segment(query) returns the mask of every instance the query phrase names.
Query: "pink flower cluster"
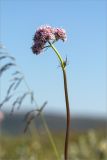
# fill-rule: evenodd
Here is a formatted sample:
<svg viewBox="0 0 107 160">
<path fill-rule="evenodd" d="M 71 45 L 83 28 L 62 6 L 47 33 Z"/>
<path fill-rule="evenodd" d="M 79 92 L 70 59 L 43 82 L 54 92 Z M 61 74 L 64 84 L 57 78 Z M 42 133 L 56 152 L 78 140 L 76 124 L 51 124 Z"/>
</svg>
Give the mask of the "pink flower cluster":
<svg viewBox="0 0 107 160">
<path fill-rule="evenodd" d="M 47 42 L 51 41 L 54 42 L 52 41 L 56 41 L 60 40 L 65 41 L 67 37 L 66 34 L 65 30 L 61 28 L 53 28 L 50 26 L 44 25 L 46 26 L 42 26 L 36 31 L 33 39 L 34 43 L 32 47 L 32 50 L 34 54 L 38 54 L 42 52 L 43 48 L 44 49 Z"/>
</svg>

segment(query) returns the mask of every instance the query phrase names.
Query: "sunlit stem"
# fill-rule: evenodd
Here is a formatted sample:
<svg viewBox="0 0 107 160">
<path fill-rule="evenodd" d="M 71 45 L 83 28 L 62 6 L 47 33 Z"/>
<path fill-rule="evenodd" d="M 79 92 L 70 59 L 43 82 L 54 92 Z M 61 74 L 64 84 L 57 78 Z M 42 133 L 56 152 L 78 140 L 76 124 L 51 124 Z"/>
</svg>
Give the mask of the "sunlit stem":
<svg viewBox="0 0 107 160">
<path fill-rule="evenodd" d="M 70 110 L 69 103 L 68 92 L 67 85 L 66 70 L 66 65 L 65 65 L 63 60 L 61 56 L 57 50 L 54 46 L 54 45 L 49 42 L 51 48 L 53 49 L 57 56 L 61 64 L 62 72 L 63 72 L 64 86 L 65 97 L 66 107 L 66 119 L 67 117 L 66 124 L 66 135 L 65 140 L 64 155 L 64 159 L 67 160 L 68 160 L 68 148 L 69 140 L 70 126 Z"/>
<path fill-rule="evenodd" d="M 49 42 L 51 48 L 53 49 L 57 56 L 61 64 L 62 69 L 64 69 L 64 62 L 61 56 L 57 50 L 52 43 Z"/>
</svg>

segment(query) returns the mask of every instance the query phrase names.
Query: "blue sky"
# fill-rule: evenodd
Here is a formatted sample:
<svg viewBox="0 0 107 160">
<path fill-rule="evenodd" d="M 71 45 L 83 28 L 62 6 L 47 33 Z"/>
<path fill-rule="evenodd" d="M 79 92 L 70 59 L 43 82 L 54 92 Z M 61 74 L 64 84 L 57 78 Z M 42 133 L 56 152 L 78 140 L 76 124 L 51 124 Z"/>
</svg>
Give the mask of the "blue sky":
<svg viewBox="0 0 107 160">
<path fill-rule="evenodd" d="M 49 112 L 65 114 L 65 107 L 63 87 L 63 82 L 61 69 L 57 67 L 59 64 L 55 54 L 50 48 L 39 56 L 32 54 L 31 48 L 32 42 L 32 38 L 36 29 L 41 25 L 46 24 L 56 27 L 62 27 L 66 30 L 68 38 L 67 42 L 57 42 L 56 46 L 63 58 L 68 57 L 69 65 L 67 66 L 67 70 L 68 86 L 70 102 L 71 113 L 74 115 L 78 114 L 88 116 L 86 115 L 97 116 L 106 116 L 107 112 L 106 103 L 106 40 L 107 29 L 106 31 L 107 23 L 107 16 L 106 11 L 107 13 L 107 0 L 70 0 L 66 1 L 64 0 L 49 0 L 8 0 L 0 0 L 1 17 L 0 30 L 1 37 L 0 41 L 4 44 L 10 53 L 17 59 L 17 63 L 22 69 L 29 85 L 33 89 L 38 104 L 40 105 L 46 100 L 48 100 L 48 104 L 46 110 L 44 111 Z M 2 84 L 2 94 L 4 94 L 4 90 L 6 90 L 7 80 L 4 76 Z"/>
</svg>

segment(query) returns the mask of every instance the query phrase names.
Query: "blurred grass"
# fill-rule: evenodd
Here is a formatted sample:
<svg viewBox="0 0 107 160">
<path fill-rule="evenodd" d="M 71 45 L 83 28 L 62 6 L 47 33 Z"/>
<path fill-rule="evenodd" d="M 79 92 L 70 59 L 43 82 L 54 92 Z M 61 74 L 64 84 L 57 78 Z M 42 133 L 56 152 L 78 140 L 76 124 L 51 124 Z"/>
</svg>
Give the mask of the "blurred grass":
<svg viewBox="0 0 107 160">
<path fill-rule="evenodd" d="M 53 152 L 51 145 L 49 142 L 48 137 L 45 132 L 41 131 L 41 132 L 42 133 L 38 134 L 34 131 L 31 136 L 29 135 L 14 136 L 4 135 L 0 135 L 0 160 L 54 160 L 56 159 Z M 102 129 L 100 130 L 90 130 L 86 132 L 82 133 L 84 132 L 71 132 L 69 145 L 69 160 L 107 160 L 107 141 L 106 130 Z M 64 132 L 58 133 L 53 133 L 53 136 L 62 160 L 63 160 L 63 156 L 64 136 Z"/>
</svg>

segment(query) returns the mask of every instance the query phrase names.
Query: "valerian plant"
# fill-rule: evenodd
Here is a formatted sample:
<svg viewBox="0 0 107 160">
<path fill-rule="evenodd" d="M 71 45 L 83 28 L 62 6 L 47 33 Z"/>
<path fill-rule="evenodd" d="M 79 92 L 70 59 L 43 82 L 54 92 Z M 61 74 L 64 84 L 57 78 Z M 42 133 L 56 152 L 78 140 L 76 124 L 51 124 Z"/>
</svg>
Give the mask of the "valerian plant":
<svg viewBox="0 0 107 160">
<path fill-rule="evenodd" d="M 67 86 L 66 69 L 66 61 L 63 60 L 60 54 L 56 48 L 55 49 L 54 43 L 58 41 L 59 40 L 65 41 L 67 38 L 66 31 L 64 29 L 60 28 L 54 28 L 50 26 L 46 25 L 44 25 L 37 29 L 37 30 L 34 35 L 32 48 L 32 52 L 37 55 L 41 53 L 42 53 L 42 51 L 46 48 L 52 48 L 54 52 L 57 56 L 59 61 L 60 61 L 60 65 L 62 69 L 64 82 L 65 101 L 66 103 L 66 118 L 67 116 L 66 131 L 65 143 L 64 152 L 64 159 L 67 160 L 68 160 L 68 150 L 69 140 L 70 124 L 70 109 L 69 104 L 68 91 Z"/>
</svg>

